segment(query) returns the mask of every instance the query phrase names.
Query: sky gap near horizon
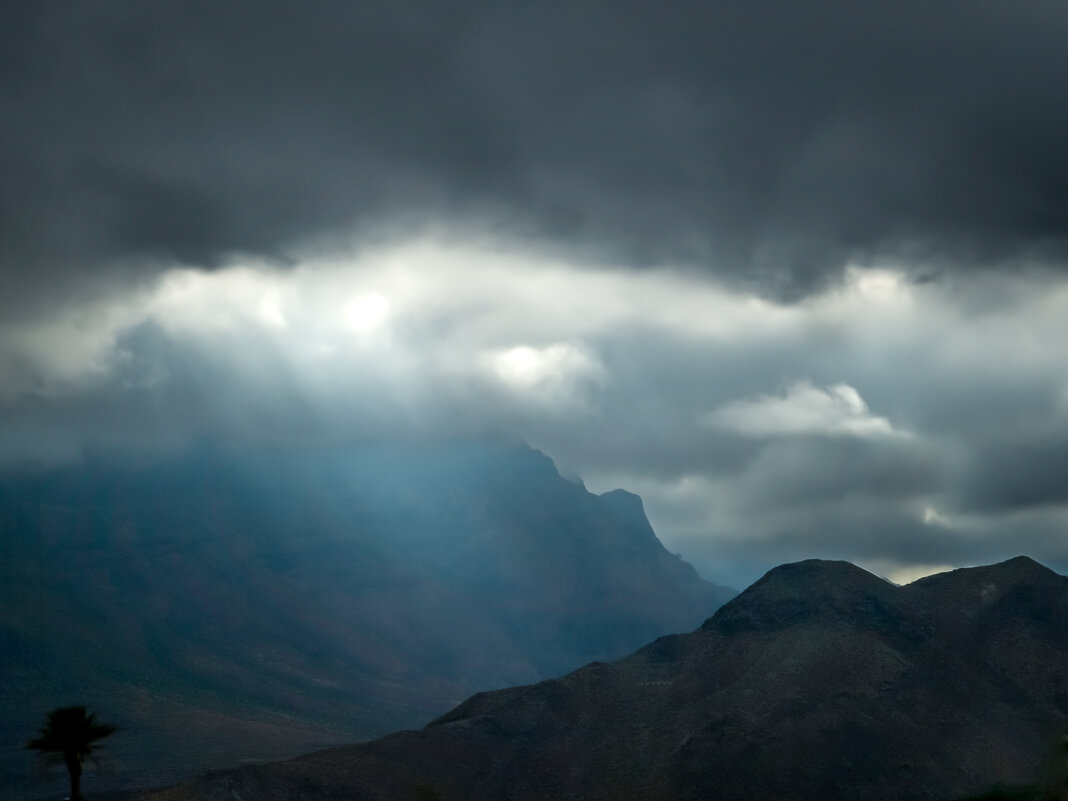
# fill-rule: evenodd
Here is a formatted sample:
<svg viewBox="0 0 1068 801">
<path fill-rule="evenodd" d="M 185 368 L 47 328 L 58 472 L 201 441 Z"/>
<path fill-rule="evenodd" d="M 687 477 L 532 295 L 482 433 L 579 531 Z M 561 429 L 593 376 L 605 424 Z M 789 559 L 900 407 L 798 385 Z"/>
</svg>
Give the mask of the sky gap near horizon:
<svg viewBox="0 0 1068 801">
<path fill-rule="evenodd" d="M 136 5 L 35 3 L 0 11 L 0 104 L 9 123 L 0 137 L 0 464 L 75 460 L 84 448 L 169 450 L 202 436 L 304 449 L 374 435 L 476 436 L 508 432 L 539 448 L 597 492 L 620 486 L 641 494 L 657 535 L 713 580 L 742 587 L 773 564 L 811 557 L 844 558 L 899 581 L 939 568 L 989 563 L 1023 553 L 1068 573 L 1068 261 L 1067 10 L 1050 3 L 901 2 L 880 10 L 838 0 L 809 3 L 523 3 L 207 4 L 152 1 Z"/>
</svg>

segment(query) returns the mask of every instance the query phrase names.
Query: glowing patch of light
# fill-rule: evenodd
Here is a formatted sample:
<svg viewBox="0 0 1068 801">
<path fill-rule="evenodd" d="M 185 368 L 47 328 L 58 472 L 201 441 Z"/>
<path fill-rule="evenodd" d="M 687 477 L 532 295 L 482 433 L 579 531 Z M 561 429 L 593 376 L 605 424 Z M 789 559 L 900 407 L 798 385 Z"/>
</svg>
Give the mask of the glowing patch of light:
<svg viewBox="0 0 1068 801">
<path fill-rule="evenodd" d="M 847 273 L 847 281 L 859 295 L 877 302 L 898 302 L 910 299 L 910 286 L 902 274 L 894 270 L 883 268 L 863 268 L 851 267 Z"/>
<path fill-rule="evenodd" d="M 277 292 L 271 291 L 263 294 L 257 305 L 257 316 L 263 324 L 269 327 L 279 329 L 285 329 L 289 327 L 288 321 L 282 311 L 280 298 Z"/>
<path fill-rule="evenodd" d="M 390 302 L 382 295 L 375 293 L 358 296 L 349 302 L 345 308 L 344 317 L 346 326 L 351 330 L 360 334 L 368 334 L 382 327 L 387 320 L 391 310 Z"/>
<path fill-rule="evenodd" d="M 929 576 L 957 569 L 961 565 L 954 565 L 938 563 L 914 563 L 904 562 L 894 558 L 876 558 L 872 559 L 857 559 L 855 563 L 860 567 L 875 575 L 882 577 L 897 585 L 902 586 Z"/>
<path fill-rule="evenodd" d="M 175 269 L 164 274 L 157 292 L 145 311 L 146 315 L 160 321 L 171 330 L 192 331 L 203 333 L 237 329 L 252 321 L 261 326 L 281 329 L 289 327 L 290 321 L 282 311 L 282 291 L 286 280 L 269 271 L 253 266 L 242 265 L 208 273 L 185 269 Z"/>
<path fill-rule="evenodd" d="M 929 576 L 953 570 L 955 566 L 943 564 L 935 565 L 925 564 L 927 565 L 914 565 L 903 567 L 890 571 L 887 575 L 888 579 L 898 585 L 905 585 Z"/>
<path fill-rule="evenodd" d="M 543 348 L 536 348 L 529 346 L 517 346 L 494 355 L 492 361 L 494 374 L 505 384 L 519 388 L 525 388 L 566 377 L 571 374 L 588 372 L 592 365 L 590 359 L 580 350 L 568 344 L 559 343 Z"/>
<path fill-rule="evenodd" d="M 936 525 L 945 527 L 949 526 L 949 520 L 937 510 L 930 506 L 926 506 L 923 511 L 922 516 L 922 522 L 926 525 Z"/>
</svg>

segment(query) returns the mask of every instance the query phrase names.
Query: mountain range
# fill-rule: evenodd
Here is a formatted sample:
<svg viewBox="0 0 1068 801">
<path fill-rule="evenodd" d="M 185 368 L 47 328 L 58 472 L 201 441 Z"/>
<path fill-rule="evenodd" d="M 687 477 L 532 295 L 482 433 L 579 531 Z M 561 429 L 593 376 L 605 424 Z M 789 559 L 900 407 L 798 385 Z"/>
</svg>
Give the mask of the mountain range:
<svg viewBox="0 0 1068 801">
<path fill-rule="evenodd" d="M 1045 798 L 1066 798 L 1068 699 L 1068 580 L 1024 556 L 994 566 L 960 569 L 898 587 L 848 563 L 812 560 L 775 568 L 690 633 L 662 637 L 617 662 L 596 661 L 557 679 L 475 695 L 421 730 L 402 732 L 365 744 L 328 750 L 285 762 L 219 772 L 161 792 L 137 797 L 143 801 L 281 801 L 285 799 L 396 801 L 423 798 L 508 801 L 588 800 L 619 801 L 750 801 L 908 801 L 957 799 L 981 793 L 994 786 L 1030 785 Z"/>
<path fill-rule="evenodd" d="M 109 759 L 92 787 L 144 786 L 250 760 L 276 759 L 424 724 L 478 690 L 540 681 L 594 660 L 620 657 L 661 634 L 692 629 L 735 593 L 702 580 L 687 563 L 665 550 L 649 525 L 638 497 L 622 491 L 593 495 L 577 482 L 564 480 L 548 457 L 521 444 L 453 441 L 386 445 L 370 443 L 323 452 L 228 451 L 207 444 L 173 456 L 91 457 L 65 468 L 9 471 L 0 477 L 0 780 L 7 797 L 35 797 L 63 783 L 43 784 L 24 745 L 51 707 L 83 703 L 123 730 L 108 742 Z"/>
</svg>

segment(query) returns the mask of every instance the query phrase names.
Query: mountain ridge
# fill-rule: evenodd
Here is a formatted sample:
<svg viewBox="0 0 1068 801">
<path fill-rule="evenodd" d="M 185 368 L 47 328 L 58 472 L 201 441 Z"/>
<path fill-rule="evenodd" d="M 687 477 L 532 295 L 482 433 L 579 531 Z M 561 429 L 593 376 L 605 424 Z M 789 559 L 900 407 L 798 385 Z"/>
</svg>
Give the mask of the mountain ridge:
<svg viewBox="0 0 1068 801">
<path fill-rule="evenodd" d="M 238 759 L 276 758 L 425 723 L 479 689 L 536 681 L 594 659 L 621 656 L 657 634 L 691 628 L 728 597 L 663 548 L 644 519 L 621 521 L 616 508 L 559 475 L 549 457 L 514 443 L 446 443 L 366 446 L 298 457 L 269 451 L 231 454 L 208 448 L 177 459 L 115 463 L 99 457 L 86 466 L 0 477 L 0 705 L 0 785 L 36 793 L 32 759 L 20 746 L 49 708 L 62 703 L 88 704 L 138 736 L 138 742 L 114 738 L 112 782 L 170 780 Z"/>
<path fill-rule="evenodd" d="M 1051 747 L 1068 722 L 1068 578 L 1017 560 L 933 577 L 915 589 L 896 586 L 850 565 L 813 561 L 775 568 L 691 633 L 661 637 L 620 661 L 592 663 L 557 679 L 475 695 L 419 731 L 300 758 L 281 766 L 257 766 L 207 777 L 144 799 L 148 801 L 215 801 L 234 791 L 257 801 L 279 801 L 299 791 L 327 801 L 352 797 L 377 801 L 409 799 L 416 785 L 434 787 L 442 798 L 537 800 L 563 798 L 624 801 L 693 801 L 711 797 L 731 801 L 760 797 L 769 801 L 830 801 L 861 798 L 877 801 L 942 801 L 980 792 L 996 784 L 1042 783 Z M 984 607 L 968 600 L 990 583 L 1001 589 L 998 599 Z M 815 605 L 830 612 L 798 615 L 791 610 Z M 841 587 L 826 587 L 827 577 L 845 578 Z M 739 618 L 759 625 L 734 625 Z"/>
</svg>

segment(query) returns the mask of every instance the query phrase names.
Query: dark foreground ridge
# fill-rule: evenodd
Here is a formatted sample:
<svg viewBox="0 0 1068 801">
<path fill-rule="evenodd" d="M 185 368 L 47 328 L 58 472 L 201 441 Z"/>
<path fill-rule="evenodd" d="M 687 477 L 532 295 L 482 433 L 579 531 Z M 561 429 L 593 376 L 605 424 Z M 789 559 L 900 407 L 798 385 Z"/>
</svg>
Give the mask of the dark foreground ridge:
<svg viewBox="0 0 1068 801">
<path fill-rule="evenodd" d="M 441 799 L 537 801 L 564 799 L 683 801 L 700 799 L 790 801 L 953 799 L 980 792 L 996 784 L 1036 784 L 1056 780 L 1055 747 L 1068 722 L 1068 579 L 1022 557 L 994 566 L 958 570 L 899 588 L 848 563 L 813 560 L 775 568 L 691 634 L 664 637 L 616 663 L 594 663 L 556 680 L 476 695 L 420 731 L 398 733 L 374 742 L 317 753 L 291 761 L 224 772 L 146 797 L 146 801 L 279 801 L 297 798 L 408 801 L 431 787 Z"/>
</svg>

